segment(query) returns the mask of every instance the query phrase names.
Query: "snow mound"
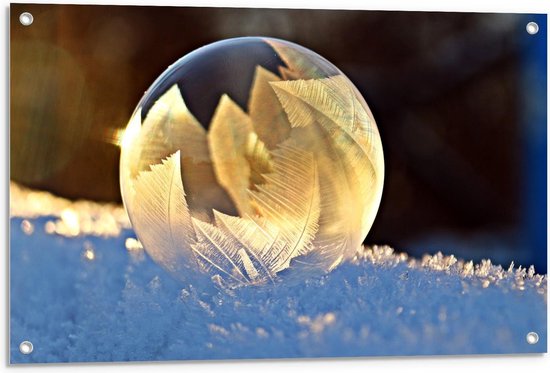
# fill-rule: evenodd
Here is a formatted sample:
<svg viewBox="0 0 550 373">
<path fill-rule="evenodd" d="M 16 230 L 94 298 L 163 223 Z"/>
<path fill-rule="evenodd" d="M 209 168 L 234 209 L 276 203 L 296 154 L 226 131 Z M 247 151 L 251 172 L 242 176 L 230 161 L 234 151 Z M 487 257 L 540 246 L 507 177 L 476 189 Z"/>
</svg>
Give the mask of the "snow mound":
<svg viewBox="0 0 550 373">
<path fill-rule="evenodd" d="M 476 265 L 439 254 L 416 260 L 395 252 L 387 246 L 363 248 L 352 261 L 343 263 L 329 274 L 305 280 L 283 281 L 270 286 L 229 288 L 217 277 L 207 284 L 199 281 L 185 284 L 173 279 L 144 253 L 131 230 L 121 227 L 120 234 L 94 234 L 69 236 L 49 228 L 56 217 L 41 217 L 26 220 L 11 217 L 10 280 L 10 357 L 11 363 L 206 359 L 319 357 L 389 355 L 463 354 L 545 352 L 547 341 L 546 318 L 547 296 L 547 277 L 535 274 L 534 269 L 494 266 L 488 260 Z M 24 339 L 32 342 L 35 350 L 27 356 L 19 352 L 19 345 Z M 539 333 L 539 342 L 533 345 L 526 343 L 526 334 L 532 331 Z"/>
</svg>

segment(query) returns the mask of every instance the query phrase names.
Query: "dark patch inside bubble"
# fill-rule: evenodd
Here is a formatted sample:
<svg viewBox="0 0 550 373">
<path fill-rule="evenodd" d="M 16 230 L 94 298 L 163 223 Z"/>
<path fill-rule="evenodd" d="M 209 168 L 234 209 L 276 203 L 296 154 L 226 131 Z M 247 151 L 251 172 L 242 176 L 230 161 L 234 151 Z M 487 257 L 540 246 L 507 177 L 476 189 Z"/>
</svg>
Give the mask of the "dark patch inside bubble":
<svg viewBox="0 0 550 373">
<path fill-rule="evenodd" d="M 258 65 L 278 75 L 278 66 L 287 66 L 268 43 L 259 38 L 240 38 L 226 41 L 207 46 L 196 51 L 181 60 L 155 82 L 142 102 L 142 121 L 154 103 L 173 85 L 177 84 L 188 109 L 207 130 L 222 94 L 226 94 L 246 112 L 250 89 L 252 85 L 255 70 Z"/>
</svg>

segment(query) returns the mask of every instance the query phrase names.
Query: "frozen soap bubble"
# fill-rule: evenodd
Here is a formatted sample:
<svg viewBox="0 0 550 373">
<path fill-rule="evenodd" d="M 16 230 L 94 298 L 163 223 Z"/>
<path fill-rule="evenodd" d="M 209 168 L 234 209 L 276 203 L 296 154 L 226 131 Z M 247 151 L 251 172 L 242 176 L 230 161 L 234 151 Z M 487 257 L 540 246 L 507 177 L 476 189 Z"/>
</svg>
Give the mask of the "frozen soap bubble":
<svg viewBox="0 0 550 373">
<path fill-rule="evenodd" d="M 153 84 L 139 103 L 122 138 L 121 175 L 122 196 L 134 229 L 148 254 L 171 273 L 184 280 L 194 273 L 204 273 L 232 284 L 260 284 L 273 281 L 284 270 L 299 276 L 331 270 L 344 259 L 353 257 L 371 227 L 380 203 L 384 174 L 384 161 L 379 133 L 369 108 L 357 89 L 334 65 L 310 50 L 283 40 L 255 37 L 224 40 L 203 47 L 185 56 L 169 67 Z"/>
</svg>

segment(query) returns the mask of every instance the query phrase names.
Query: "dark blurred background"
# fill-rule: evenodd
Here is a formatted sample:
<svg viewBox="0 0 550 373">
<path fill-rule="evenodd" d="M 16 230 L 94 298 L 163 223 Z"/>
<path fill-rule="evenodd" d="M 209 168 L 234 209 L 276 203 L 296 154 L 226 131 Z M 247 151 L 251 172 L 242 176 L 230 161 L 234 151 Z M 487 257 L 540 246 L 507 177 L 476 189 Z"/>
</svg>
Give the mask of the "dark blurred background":
<svg viewBox="0 0 550 373">
<path fill-rule="evenodd" d="M 537 272 L 546 273 L 546 109 L 546 15 L 310 10 L 200 8 L 11 4 L 11 179 L 24 185 L 50 191 L 63 197 L 121 202 L 118 181 L 119 148 L 113 144 L 117 129 L 123 128 L 146 88 L 173 62 L 198 47 L 225 38 L 257 35 L 283 38 L 314 50 L 335 64 L 355 83 L 370 105 L 381 133 L 386 163 L 386 182 L 379 214 L 366 242 L 391 245 L 414 256 L 439 251 L 475 261 L 487 257 L 500 264 L 535 264 Z M 27 28 L 19 24 L 18 16 L 24 11 L 32 12 L 35 22 Z M 541 31 L 531 36 L 524 29 L 528 21 L 537 21 Z"/>
</svg>

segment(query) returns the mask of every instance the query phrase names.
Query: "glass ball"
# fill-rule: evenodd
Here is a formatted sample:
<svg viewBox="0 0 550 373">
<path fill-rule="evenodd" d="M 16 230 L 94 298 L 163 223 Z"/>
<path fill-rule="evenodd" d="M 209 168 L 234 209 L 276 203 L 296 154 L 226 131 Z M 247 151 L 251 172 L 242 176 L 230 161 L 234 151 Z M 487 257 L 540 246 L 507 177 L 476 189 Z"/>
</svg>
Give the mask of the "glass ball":
<svg viewBox="0 0 550 373">
<path fill-rule="evenodd" d="M 262 284 L 275 281 L 285 272 L 300 276 L 330 271 L 342 261 L 355 255 L 371 227 L 380 203 L 384 174 L 384 164 L 380 136 L 371 112 L 364 99 L 346 76 L 336 67 L 318 54 L 291 42 L 270 38 L 248 37 L 219 41 L 196 50 L 174 63 L 153 83 L 139 103 L 125 131 L 121 144 L 121 186 L 123 200 L 136 234 L 151 258 L 177 277 L 186 280 L 200 272 L 235 285 Z"/>
</svg>

